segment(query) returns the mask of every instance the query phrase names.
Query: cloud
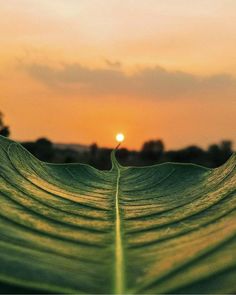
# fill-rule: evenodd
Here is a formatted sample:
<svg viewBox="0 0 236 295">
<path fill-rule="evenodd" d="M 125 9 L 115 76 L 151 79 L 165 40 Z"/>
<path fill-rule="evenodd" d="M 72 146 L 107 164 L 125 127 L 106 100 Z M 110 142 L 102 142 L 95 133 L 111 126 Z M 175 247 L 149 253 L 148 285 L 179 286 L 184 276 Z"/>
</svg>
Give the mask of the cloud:
<svg viewBox="0 0 236 295">
<path fill-rule="evenodd" d="M 121 62 L 117 61 L 112 61 L 108 59 L 104 59 L 106 65 L 111 68 L 117 69 L 121 67 L 122 66 Z"/>
<path fill-rule="evenodd" d="M 41 64 L 20 65 L 30 76 L 55 89 L 59 90 L 63 88 L 70 89 L 76 89 L 80 94 L 101 96 L 102 95 L 110 95 L 139 96 L 149 98 L 170 98 L 194 96 L 217 95 L 221 93 L 225 95 L 235 93 L 236 80 L 231 76 L 227 74 L 220 74 L 208 76 L 200 76 L 180 71 L 168 71 L 162 67 L 158 66 L 137 69 L 133 74 L 128 75 L 119 68 L 114 67 L 93 69 L 74 63 L 76 64 L 65 64 L 58 68 Z"/>
</svg>

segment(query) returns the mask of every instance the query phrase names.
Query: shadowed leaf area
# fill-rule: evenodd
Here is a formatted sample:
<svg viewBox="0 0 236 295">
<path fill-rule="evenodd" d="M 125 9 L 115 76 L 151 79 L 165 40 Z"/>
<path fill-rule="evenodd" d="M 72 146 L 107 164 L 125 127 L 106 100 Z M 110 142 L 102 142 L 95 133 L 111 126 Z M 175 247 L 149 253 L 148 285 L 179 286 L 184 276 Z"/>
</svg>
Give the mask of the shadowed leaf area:
<svg viewBox="0 0 236 295">
<path fill-rule="evenodd" d="M 232 156 L 222 167 L 210 169 L 195 165 L 168 163 L 146 167 L 123 167 L 117 162 L 114 151 L 111 156 L 113 168 L 109 171 L 101 171 L 85 164 L 47 164 L 36 159 L 20 145 L 0 136 L 0 293 L 127 293 L 131 294 L 150 293 L 160 294 L 167 293 L 236 293 L 236 155 Z"/>
</svg>

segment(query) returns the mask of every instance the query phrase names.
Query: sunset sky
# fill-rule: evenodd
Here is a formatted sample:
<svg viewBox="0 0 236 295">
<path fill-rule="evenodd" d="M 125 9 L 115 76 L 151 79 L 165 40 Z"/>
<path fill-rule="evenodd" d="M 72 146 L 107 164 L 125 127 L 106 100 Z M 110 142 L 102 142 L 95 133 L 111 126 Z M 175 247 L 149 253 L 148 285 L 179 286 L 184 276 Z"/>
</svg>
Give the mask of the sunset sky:
<svg viewBox="0 0 236 295">
<path fill-rule="evenodd" d="M 95 141 L 100 146 L 115 146 L 115 133 L 122 132 L 126 135 L 125 146 L 129 148 L 139 148 L 146 139 L 163 139 L 167 148 L 178 148 L 193 144 L 204 146 L 225 139 L 236 140 L 236 0 L 58 0 L 0 0 L 0 109 L 5 115 L 5 121 L 11 128 L 11 138 L 18 140 L 30 140 L 44 136 L 56 142 L 90 144 Z"/>
</svg>

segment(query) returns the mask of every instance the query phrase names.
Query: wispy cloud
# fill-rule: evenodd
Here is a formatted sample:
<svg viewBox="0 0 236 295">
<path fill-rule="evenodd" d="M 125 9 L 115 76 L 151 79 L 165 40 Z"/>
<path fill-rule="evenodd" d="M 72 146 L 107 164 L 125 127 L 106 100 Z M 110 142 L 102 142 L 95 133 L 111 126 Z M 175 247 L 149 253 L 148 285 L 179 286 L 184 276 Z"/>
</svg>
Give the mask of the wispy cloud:
<svg viewBox="0 0 236 295">
<path fill-rule="evenodd" d="M 93 69 L 77 64 L 65 64 L 59 68 L 49 66 L 42 64 L 21 64 L 21 67 L 32 77 L 40 81 L 46 85 L 55 89 L 68 88 L 75 88 L 79 93 L 98 96 L 103 95 L 124 95 L 137 96 L 149 98 L 169 98 L 198 96 L 226 94 L 236 94 L 236 79 L 227 74 L 219 74 L 208 76 L 200 76 L 180 71 L 168 71 L 164 68 L 159 66 L 138 69 L 132 74 L 128 75 L 120 68 L 118 64 L 113 65 L 110 61 L 107 62 L 112 64 L 109 68 L 101 68 Z"/>
<path fill-rule="evenodd" d="M 122 65 L 123 64 L 119 61 L 113 61 L 108 59 L 104 59 L 105 63 L 108 67 L 117 69 L 121 67 Z"/>
</svg>

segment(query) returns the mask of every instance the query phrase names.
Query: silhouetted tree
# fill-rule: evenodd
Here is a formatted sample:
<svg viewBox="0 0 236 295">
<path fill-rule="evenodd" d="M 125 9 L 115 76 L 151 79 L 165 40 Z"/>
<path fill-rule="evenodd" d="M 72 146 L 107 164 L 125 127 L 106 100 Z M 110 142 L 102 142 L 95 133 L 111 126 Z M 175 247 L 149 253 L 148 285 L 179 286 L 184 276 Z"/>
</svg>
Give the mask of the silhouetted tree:
<svg viewBox="0 0 236 295">
<path fill-rule="evenodd" d="M 123 148 L 119 149 L 116 154 L 117 158 L 122 165 L 127 166 L 140 166 L 166 162 L 194 163 L 208 167 L 217 167 L 226 162 L 233 152 L 232 146 L 232 142 L 228 140 L 224 140 L 218 144 L 213 144 L 206 150 L 194 145 L 179 150 L 165 151 L 163 142 L 160 140 L 152 140 L 145 142 L 140 152 L 134 150 L 134 151 Z M 111 149 L 105 148 L 99 148 L 96 143 L 92 144 L 88 150 L 77 150 L 70 148 L 60 149 L 56 147 L 46 138 L 42 138 L 34 142 L 26 142 L 22 144 L 39 159 L 45 161 L 59 163 L 63 163 L 76 162 L 89 164 L 99 169 L 111 169 Z"/>
<path fill-rule="evenodd" d="M 96 143 L 92 143 L 89 147 L 89 150 L 87 154 L 88 154 L 88 160 L 89 158 L 88 162 L 89 164 L 96 167 L 97 159 L 99 157 L 98 152 L 99 151 L 98 147 Z"/>
<path fill-rule="evenodd" d="M 41 138 L 34 142 L 27 142 L 23 143 L 24 147 L 28 150 L 34 155 L 38 158 L 43 161 L 50 161 L 53 159 L 54 153 L 53 145 L 51 141 L 45 138 Z"/>
<path fill-rule="evenodd" d="M 0 112 L 0 135 L 4 136 L 5 137 L 9 137 L 10 135 L 10 131 L 9 127 L 4 124 L 3 117 L 4 116 L 2 112 Z"/>
<path fill-rule="evenodd" d="M 144 143 L 140 153 L 142 159 L 143 158 L 145 160 L 152 161 L 156 161 L 160 160 L 161 156 L 163 155 L 164 149 L 164 144 L 162 140 L 151 140 Z"/>
<path fill-rule="evenodd" d="M 224 157 L 226 161 L 233 153 L 233 145 L 232 141 L 228 140 L 223 140 L 222 142 L 221 140 L 220 146 L 224 156 Z"/>
<path fill-rule="evenodd" d="M 126 148 L 122 148 L 117 151 L 117 156 L 118 160 L 121 160 L 122 162 L 127 160 L 127 159 L 129 156 L 131 152 L 127 149 Z"/>
<path fill-rule="evenodd" d="M 92 158 L 96 158 L 98 150 L 98 147 L 96 143 L 94 143 L 90 145 L 90 154 Z"/>
<path fill-rule="evenodd" d="M 233 152 L 232 147 L 232 142 L 228 140 L 223 140 L 219 145 L 215 144 L 209 146 L 208 151 L 207 150 L 209 160 L 212 162 L 213 167 L 215 167 L 221 165 L 226 162 L 227 159 L 231 156 Z"/>
<path fill-rule="evenodd" d="M 193 163 L 198 164 L 203 164 L 205 155 L 205 151 L 199 147 L 194 145 L 183 149 L 175 151 L 169 151 L 165 153 L 165 160 L 171 162 Z"/>
<path fill-rule="evenodd" d="M 221 151 L 220 147 L 216 144 L 213 144 L 209 146 L 208 150 L 208 154 L 209 160 L 217 165 L 220 165 L 221 163 Z"/>
<path fill-rule="evenodd" d="M 46 138 L 41 138 L 36 141 L 36 146 L 37 152 L 40 158 L 44 160 L 45 161 L 50 161 L 53 155 L 53 145 L 51 141 Z"/>
<path fill-rule="evenodd" d="M 111 151 L 113 150 L 106 148 L 100 148 L 99 153 L 99 155 L 96 161 L 95 167 L 100 169 L 104 169 L 107 170 L 111 169 Z"/>
</svg>

